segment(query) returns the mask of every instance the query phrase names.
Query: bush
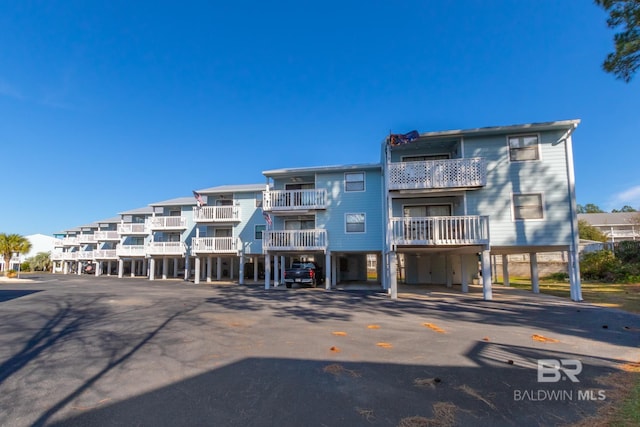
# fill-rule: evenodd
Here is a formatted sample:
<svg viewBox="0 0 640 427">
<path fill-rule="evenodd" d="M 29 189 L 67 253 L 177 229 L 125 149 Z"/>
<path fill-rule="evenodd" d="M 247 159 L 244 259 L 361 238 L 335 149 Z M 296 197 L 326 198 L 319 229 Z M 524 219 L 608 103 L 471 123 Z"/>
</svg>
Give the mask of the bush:
<svg viewBox="0 0 640 427">
<path fill-rule="evenodd" d="M 6 273 L 6 277 L 10 278 L 14 278 L 17 277 L 17 271 L 13 270 L 8 270 Z"/>
<path fill-rule="evenodd" d="M 557 273 L 553 273 L 546 277 L 546 279 L 559 282 L 566 281 L 569 279 L 569 274 L 565 272 L 555 272 Z"/>
<path fill-rule="evenodd" d="M 21 271 L 27 272 L 31 271 L 31 266 L 29 262 L 27 261 L 23 261 L 25 262 L 21 263 L 20 268 Z"/>
<path fill-rule="evenodd" d="M 601 250 L 584 254 L 580 264 L 580 269 L 582 277 L 586 279 L 610 281 L 615 281 L 616 277 L 616 272 L 622 265 L 619 259 L 617 259 L 612 251 L 606 250 Z"/>
</svg>

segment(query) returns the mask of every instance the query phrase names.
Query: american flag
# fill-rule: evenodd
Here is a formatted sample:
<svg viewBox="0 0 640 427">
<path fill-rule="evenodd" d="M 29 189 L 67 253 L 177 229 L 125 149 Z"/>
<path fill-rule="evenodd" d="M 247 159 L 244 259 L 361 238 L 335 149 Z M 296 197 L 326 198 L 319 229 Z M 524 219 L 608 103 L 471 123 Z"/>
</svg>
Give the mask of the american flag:
<svg viewBox="0 0 640 427">
<path fill-rule="evenodd" d="M 408 143 L 413 141 L 419 138 L 419 134 L 417 130 L 413 130 L 405 134 L 390 134 L 389 139 L 390 145 L 394 146 Z"/>
<path fill-rule="evenodd" d="M 196 198 L 198 207 L 200 207 L 206 205 L 206 203 L 203 198 L 199 193 L 192 189 L 194 197 Z"/>
<path fill-rule="evenodd" d="M 268 213 L 263 211 L 263 216 L 269 227 L 272 225 L 272 220 L 269 214 Z"/>
</svg>

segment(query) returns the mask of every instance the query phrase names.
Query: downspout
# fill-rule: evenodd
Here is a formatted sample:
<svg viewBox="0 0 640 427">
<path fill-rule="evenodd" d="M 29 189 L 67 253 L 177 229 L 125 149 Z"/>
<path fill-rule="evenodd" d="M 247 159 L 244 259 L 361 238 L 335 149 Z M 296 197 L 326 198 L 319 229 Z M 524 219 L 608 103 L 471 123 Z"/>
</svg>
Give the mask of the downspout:
<svg viewBox="0 0 640 427">
<path fill-rule="evenodd" d="M 565 151 L 567 171 L 568 187 L 568 193 L 570 201 L 571 235 L 570 258 L 570 280 L 571 284 L 570 288 L 571 299 L 574 301 L 582 301 L 581 283 L 578 251 L 579 247 L 578 221 L 577 216 L 577 206 L 575 190 L 575 181 L 574 166 L 572 148 L 572 133 L 576 130 L 578 124 L 574 123 L 572 128 L 569 129 L 558 142 L 565 141 Z"/>
</svg>

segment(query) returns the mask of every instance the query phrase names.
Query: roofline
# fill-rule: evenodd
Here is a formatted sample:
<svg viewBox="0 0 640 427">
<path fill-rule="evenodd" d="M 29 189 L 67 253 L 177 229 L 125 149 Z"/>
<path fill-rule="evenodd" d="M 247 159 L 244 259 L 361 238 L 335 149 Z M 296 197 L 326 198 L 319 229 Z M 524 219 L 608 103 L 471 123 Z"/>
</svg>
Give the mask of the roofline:
<svg viewBox="0 0 640 427">
<path fill-rule="evenodd" d="M 199 193 L 204 194 L 241 193 L 245 192 L 249 193 L 264 190 L 266 184 L 248 184 L 226 185 L 219 186 L 196 190 Z"/>
<path fill-rule="evenodd" d="M 366 164 L 356 164 L 342 165 L 326 166 L 308 167 L 296 168 L 278 169 L 263 171 L 262 174 L 268 177 L 284 176 L 294 174 L 306 173 L 329 172 L 346 171 L 368 169 L 382 169 L 382 163 L 368 163 Z"/>
<path fill-rule="evenodd" d="M 499 126 L 476 128 L 467 129 L 429 132 L 421 133 L 420 137 L 427 137 L 452 136 L 456 135 L 471 136 L 475 136 L 497 134 L 506 134 L 514 132 L 531 131 L 537 131 L 561 129 L 569 129 L 577 127 L 581 120 L 579 119 L 573 119 L 569 120 L 548 122 L 543 122 L 524 124 L 520 124 L 504 126 Z"/>
</svg>

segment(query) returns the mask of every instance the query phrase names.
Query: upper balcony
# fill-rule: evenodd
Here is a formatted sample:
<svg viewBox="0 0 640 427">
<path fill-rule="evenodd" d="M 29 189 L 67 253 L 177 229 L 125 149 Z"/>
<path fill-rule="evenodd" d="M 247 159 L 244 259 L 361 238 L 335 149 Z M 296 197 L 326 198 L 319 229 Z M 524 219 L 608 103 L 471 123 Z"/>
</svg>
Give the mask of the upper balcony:
<svg viewBox="0 0 640 427">
<path fill-rule="evenodd" d="M 186 245 L 182 242 L 149 242 L 146 248 L 146 255 L 153 256 L 169 255 L 176 256 L 185 256 L 186 252 Z"/>
<path fill-rule="evenodd" d="M 236 222 L 240 221 L 240 206 L 203 206 L 199 208 L 196 208 L 193 212 L 193 216 L 194 222 L 202 223 L 204 222 L 215 223 Z"/>
<path fill-rule="evenodd" d="M 486 185 L 486 161 L 482 158 L 463 158 L 459 159 L 448 159 L 402 162 L 394 162 L 389 164 L 389 190 L 440 189 L 477 188 Z"/>
<path fill-rule="evenodd" d="M 135 236 L 147 236 L 150 232 L 147 222 L 144 223 L 122 223 L 118 225 L 117 232 L 122 236 L 126 235 Z"/>
<path fill-rule="evenodd" d="M 485 245 L 489 243 L 489 220 L 487 216 L 445 216 L 441 217 L 413 217 L 391 218 L 392 231 L 391 242 L 393 246 L 453 246 L 476 245 Z"/>
<path fill-rule="evenodd" d="M 287 212 L 298 213 L 302 211 L 327 209 L 327 193 L 325 189 L 305 189 L 303 190 L 275 190 L 263 192 L 263 210 L 267 212 Z"/>
<path fill-rule="evenodd" d="M 65 247 L 79 246 L 79 242 L 77 237 L 76 236 L 72 236 L 70 237 L 64 237 L 62 240 L 62 245 Z"/>
<path fill-rule="evenodd" d="M 93 260 L 94 258 L 94 251 L 92 250 L 89 250 L 85 251 L 78 251 L 76 257 L 77 260 Z"/>
<path fill-rule="evenodd" d="M 55 251 L 51 253 L 51 260 L 54 261 L 70 261 L 77 260 L 77 258 L 78 252 L 61 252 Z"/>
<path fill-rule="evenodd" d="M 300 251 L 326 251 L 328 244 L 326 229 L 313 229 L 311 230 L 272 230 L 263 232 L 263 250 Z"/>
<path fill-rule="evenodd" d="M 95 250 L 93 251 L 94 255 L 93 259 L 100 260 L 112 260 L 117 259 L 117 254 L 116 249 L 98 249 L 100 250 Z"/>
<path fill-rule="evenodd" d="M 146 245 L 120 245 L 115 249 L 117 257 L 144 257 L 146 254 Z"/>
<path fill-rule="evenodd" d="M 181 216 L 158 216 L 156 217 L 151 217 L 147 219 L 148 228 L 153 231 L 179 230 L 183 230 L 187 228 L 186 222 L 186 218 Z"/>
<path fill-rule="evenodd" d="M 77 242 L 80 244 L 92 244 L 97 242 L 96 236 L 93 234 L 81 234 L 77 236 Z"/>
<path fill-rule="evenodd" d="M 94 234 L 95 238 L 98 242 L 113 241 L 120 241 L 121 237 L 117 230 L 110 230 L 108 231 L 96 231 Z"/>
<path fill-rule="evenodd" d="M 207 254 L 216 254 L 220 253 L 231 254 L 236 254 L 241 246 L 240 238 L 230 237 L 201 237 L 197 238 L 193 237 L 191 242 L 192 244 L 191 251 L 192 255 Z"/>
</svg>

